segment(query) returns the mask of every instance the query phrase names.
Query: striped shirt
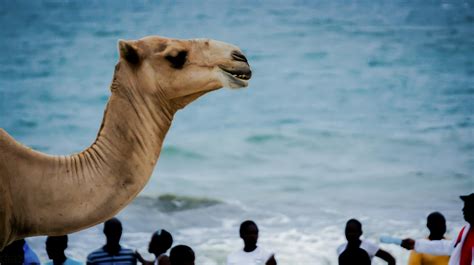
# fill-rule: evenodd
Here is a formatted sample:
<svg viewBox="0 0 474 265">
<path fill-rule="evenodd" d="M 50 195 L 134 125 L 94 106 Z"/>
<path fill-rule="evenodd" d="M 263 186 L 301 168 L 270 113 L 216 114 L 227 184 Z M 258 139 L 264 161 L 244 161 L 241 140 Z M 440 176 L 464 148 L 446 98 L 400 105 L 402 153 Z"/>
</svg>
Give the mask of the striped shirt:
<svg viewBox="0 0 474 265">
<path fill-rule="evenodd" d="M 113 256 L 106 252 L 103 247 L 94 251 L 88 255 L 87 260 L 87 264 L 108 265 L 126 265 L 130 264 L 134 265 L 137 264 L 137 260 L 133 250 L 125 248 L 121 248 L 118 254 Z"/>
</svg>

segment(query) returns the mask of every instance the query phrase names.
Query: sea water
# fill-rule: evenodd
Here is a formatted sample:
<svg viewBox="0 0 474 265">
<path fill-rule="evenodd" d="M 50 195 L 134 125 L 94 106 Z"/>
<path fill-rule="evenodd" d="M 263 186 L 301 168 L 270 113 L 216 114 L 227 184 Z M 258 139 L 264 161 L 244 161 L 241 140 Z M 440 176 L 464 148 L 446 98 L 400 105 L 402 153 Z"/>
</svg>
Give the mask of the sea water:
<svg viewBox="0 0 474 265">
<path fill-rule="evenodd" d="M 336 246 L 344 242 L 344 224 L 350 217 L 362 221 L 365 238 L 377 242 L 380 235 L 418 238 L 426 236 L 425 218 L 431 211 L 441 211 L 448 221 L 448 234 L 452 239 L 463 224 L 461 194 L 474 192 L 474 1 L 205 1 L 15 1 L 1 0 L 0 5 L 0 126 L 21 142 L 37 150 L 50 154 L 69 154 L 83 150 L 94 141 L 110 93 L 108 88 L 117 58 L 117 39 L 135 39 L 154 34 L 176 38 L 211 38 L 235 44 L 242 48 L 252 67 L 253 75 L 248 88 L 239 90 L 224 89 L 208 94 L 176 114 L 157 167 L 147 185 L 136 200 L 118 215 L 124 226 L 123 244 L 145 254 L 152 231 L 162 228 L 172 232 L 176 244 L 188 244 L 196 251 L 198 265 L 224 264 L 227 254 L 243 246 L 238 234 L 239 224 L 246 219 L 254 219 L 260 227 L 259 244 L 275 251 L 279 264 L 337 264 Z M 81 260 L 104 243 L 102 225 L 70 235 L 68 254 Z M 410 253 L 395 245 L 379 244 L 404 264 Z M 44 236 L 27 239 L 43 261 L 47 260 L 44 248 Z"/>
</svg>

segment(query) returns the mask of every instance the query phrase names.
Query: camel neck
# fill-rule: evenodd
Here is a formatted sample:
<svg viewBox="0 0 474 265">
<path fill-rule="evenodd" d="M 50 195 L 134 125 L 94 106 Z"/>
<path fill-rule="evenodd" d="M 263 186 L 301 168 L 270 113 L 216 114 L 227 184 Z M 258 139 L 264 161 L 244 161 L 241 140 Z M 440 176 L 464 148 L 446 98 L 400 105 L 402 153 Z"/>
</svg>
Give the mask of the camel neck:
<svg viewBox="0 0 474 265">
<path fill-rule="evenodd" d="M 108 168 L 115 172 L 118 170 L 133 177 L 135 183 L 137 178 L 145 181 L 139 185 L 144 185 L 151 174 L 160 153 L 164 139 L 171 125 L 174 112 L 164 97 L 158 94 L 152 94 L 144 95 L 139 93 L 139 86 L 126 87 L 115 79 L 111 86 L 112 94 L 107 105 L 101 127 L 96 140 L 85 152 L 98 157 L 95 167 L 102 168 Z M 106 157 L 101 158 L 99 150 L 107 153 Z"/>
<path fill-rule="evenodd" d="M 27 209 L 36 218 L 21 217 L 20 223 L 15 226 L 19 235 L 36 235 L 43 234 L 47 231 L 62 234 L 73 232 L 90 226 L 112 217 L 135 197 L 144 187 L 151 176 L 159 156 L 164 139 L 170 127 L 174 112 L 167 104 L 165 99 L 158 95 L 138 95 L 140 87 L 124 87 L 114 81 L 111 88 L 112 93 L 106 108 L 102 124 L 95 142 L 88 148 L 81 152 L 70 156 L 48 156 L 22 149 L 29 155 L 34 163 L 30 163 L 30 167 L 24 170 L 31 172 L 40 172 L 38 176 L 29 174 L 28 182 L 33 188 L 54 181 L 55 185 L 46 186 L 45 193 L 50 196 L 38 196 L 33 199 L 42 206 L 41 211 L 33 207 Z M 17 201 L 31 199 L 32 194 L 20 194 L 13 199 Z M 55 207 L 55 201 L 61 201 L 61 207 Z M 57 231 L 51 231 L 49 227 L 58 227 Z M 61 229 L 66 226 L 70 228 L 66 231 Z M 63 218 L 50 218 L 54 216 L 60 216 Z"/>
</svg>

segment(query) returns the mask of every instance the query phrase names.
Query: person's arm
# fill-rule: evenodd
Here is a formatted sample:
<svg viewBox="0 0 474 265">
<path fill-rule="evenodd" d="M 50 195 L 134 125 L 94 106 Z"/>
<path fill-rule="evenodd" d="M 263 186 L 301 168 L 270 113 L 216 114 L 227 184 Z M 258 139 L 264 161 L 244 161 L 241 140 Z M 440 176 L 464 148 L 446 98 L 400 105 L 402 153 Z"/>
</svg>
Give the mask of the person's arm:
<svg viewBox="0 0 474 265">
<path fill-rule="evenodd" d="M 415 241 L 415 245 L 414 247 L 415 251 L 423 253 L 431 254 L 436 255 L 446 255 L 450 256 L 452 251 L 454 248 L 454 240 L 433 240 L 421 239 Z"/>
<path fill-rule="evenodd" d="M 138 251 L 137 249 L 134 254 L 135 254 L 135 256 L 139 262 L 146 265 L 152 264 L 155 262 L 151 261 L 151 262 L 144 259 Z"/>
<path fill-rule="evenodd" d="M 401 246 L 409 250 L 413 249 L 420 253 L 425 253 L 435 255 L 446 255 L 450 256 L 455 244 L 454 240 L 431 240 L 423 239 L 415 240 L 408 238 L 403 240 Z"/>
<path fill-rule="evenodd" d="M 267 259 L 266 265 L 277 265 L 276 259 L 275 258 L 273 254 L 268 260 Z"/>
<path fill-rule="evenodd" d="M 395 265 L 396 263 L 395 258 L 389 253 L 381 249 L 380 249 L 376 252 L 375 256 L 376 256 L 384 260 L 390 265 Z"/>
<path fill-rule="evenodd" d="M 421 254 L 417 252 L 411 250 L 409 258 L 408 263 L 407 265 L 422 265 L 421 262 Z"/>
</svg>

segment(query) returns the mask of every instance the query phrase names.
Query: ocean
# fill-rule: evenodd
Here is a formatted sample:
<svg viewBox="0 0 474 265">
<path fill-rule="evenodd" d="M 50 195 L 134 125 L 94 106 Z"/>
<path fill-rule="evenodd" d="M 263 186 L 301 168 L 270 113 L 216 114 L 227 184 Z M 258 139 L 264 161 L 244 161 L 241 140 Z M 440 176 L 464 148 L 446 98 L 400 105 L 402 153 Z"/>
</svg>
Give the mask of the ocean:
<svg viewBox="0 0 474 265">
<path fill-rule="evenodd" d="M 223 265 L 228 254 L 243 246 L 238 234 L 239 223 L 247 219 L 255 220 L 260 229 L 259 245 L 274 250 L 279 265 L 337 264 L 336 247 L 344 241 L 344 225 L 349 218 L 357 218 L 362 222 L 365 238 L 377 243 L 381 235 L 419 238 L 427 236 L 426 216 L 435 210 L 444 214 L 448 223 L 448 236 L 454 238 L 463 224 L 461 195 L 474 192 L 474 1 L 404 1 L 394 0 L 372 1 L 147 1 L 0 0 L 0 126 L 25 145 L 49 154 L 69 154 L 81 151 L 94 141 L 102 119 L 114 67 L 118 59 L 117 46 L 118 39 L 137 39 L 151 34 L 175 38 L 211 38 L 238 45 L 246 55 L 254 72 L 249 87 L 237 90 L 223 89 L 206 95 L 176 114 L 157 166 L 149 182 L 137 199 L 118 214 L 124 226 L 123 245 L 139 250 L 145 257 L 149 238 L 156 229 L 166 229 L 173 234 L 175 244 L 188 244 L 196 253 L 196 265 Z M 67 253 L 80 261 L 105 243 L 101 225 L 70 235 Z M 45 236 L 26 239 L 44 262 L 48 260 L 44 248 Z M 405 264 L 410 253 L 397 246 L 379 244 L 396 257 L 398 264 Z M 384 264 L 376 257 L 373 264 Z"/>
</svg>

